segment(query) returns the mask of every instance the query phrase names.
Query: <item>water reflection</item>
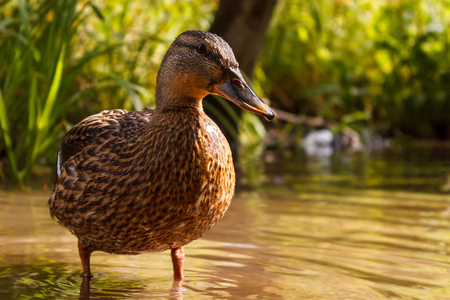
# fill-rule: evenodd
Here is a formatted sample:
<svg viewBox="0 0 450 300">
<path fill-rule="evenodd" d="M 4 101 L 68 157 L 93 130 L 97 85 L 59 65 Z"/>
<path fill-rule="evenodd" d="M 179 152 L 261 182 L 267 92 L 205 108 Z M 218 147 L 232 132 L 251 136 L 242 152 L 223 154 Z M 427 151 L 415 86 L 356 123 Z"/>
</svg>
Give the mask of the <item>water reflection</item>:
<svg viewBox="0 0 450 300">
<path fill-rule="evenodd" d="M 132 256 L 111 255 L 95 251 L 92 257 L 93 278 L 90 283 L 82 281 L 80 264 L 76 247 L 76 239 L 50 219 L 46 205 L 49 191 L 39 191 L 12 193 L 0 192 L 0 299 L 44 298 L 49 299 L 109 299 L 113 298 L 134 299 L 214 299 L 219 298 L 242 299 L 250 298 L 265 299 L 450 299 L 450 257 L 450 197 L 440 189 L 447 182 L 449 157 L 426 154 L 390 154 L 371 157 L 361 156 L 331 157 L 328 164 L 305 162 L 301 156 L 294 155 L 288 164 L 275 163 L 266 165 L 267 175 L 264 186 L 250 191 L 240 190 L 225 218 L 201 239 L 186 247 L 186 279 L 182 282 L 174 282 L 171 277 L 172 269 L 169 252 Z M 282 180 L 272 180 L 281 176 Z"/>
<path fill-rule="evenodd" d="M 157 298 L 179 300 L 183 299 L 183 292 L 182 282 L 178 280 L 174 280 L 171 285 L 162 286 L 151 291 L 147 287 L 149 283 L 148 281 L 144 282 L 139 280 L 138 281 L 127 279 L 120 280 L 109 278 L 106 280 L 104 278 L 97 281 L 94 279 L 90 280 L 82 279 L 80 286 L 79 298 L 80 300 L 95 299 L 104 299 L 127 298 L 135 299 L 138 298 Z"/>
</svg>

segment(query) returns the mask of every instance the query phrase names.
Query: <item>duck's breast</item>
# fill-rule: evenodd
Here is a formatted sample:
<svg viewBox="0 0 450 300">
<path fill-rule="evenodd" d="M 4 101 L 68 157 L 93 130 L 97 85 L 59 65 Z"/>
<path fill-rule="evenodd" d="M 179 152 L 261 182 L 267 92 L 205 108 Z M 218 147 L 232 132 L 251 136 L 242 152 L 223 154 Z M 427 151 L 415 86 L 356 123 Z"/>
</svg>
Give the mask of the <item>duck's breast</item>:
<svg viewBox="0 0 450 300">
<path fill-rule="evenodd" d="M 176 114 L 166 114 L 161 122 L 152 118 L 145 130 L 135 131 L 141 136 L 128 139 L 111 132 L 112 139 L 102 142 L 101 146 L 95 141 L 68 159 L 60 166 L 61 170 L 50 203 L 51 212 L 58 220 L 81 240 L 84 245 L 89 245 L 95 249 L 113 253 L 133 253 L 143 251 L 160 251 L 184 245 L 204 234 L 222 217 L 228 208 L 234 192 L 235 176 L 230 148 L 225 138 L 217 126 L 205 115 L 199 118 Z M 135 142 L 126 143 L 127 139 Z"/>
</svg>

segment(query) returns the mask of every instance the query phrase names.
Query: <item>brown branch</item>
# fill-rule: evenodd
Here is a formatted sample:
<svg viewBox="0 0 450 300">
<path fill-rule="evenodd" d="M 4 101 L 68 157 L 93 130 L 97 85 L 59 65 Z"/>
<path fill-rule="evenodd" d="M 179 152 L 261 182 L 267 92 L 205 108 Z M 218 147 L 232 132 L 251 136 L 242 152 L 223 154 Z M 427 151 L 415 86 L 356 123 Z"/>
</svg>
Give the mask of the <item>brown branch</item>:
<svg viewBox="0 0 450 300">
<path fill-rule="evenodd" d="M 275 111 L 276 117 L 277 119 L 288 122 L 307 125 L 315 127 L 329 127 L 334 124 L 336 124 L 337 123 L 327 120 L 326 120 L 320 117 L 304 116 L 298 115 L 278 109 L 272 109 Z"/>
</svg>

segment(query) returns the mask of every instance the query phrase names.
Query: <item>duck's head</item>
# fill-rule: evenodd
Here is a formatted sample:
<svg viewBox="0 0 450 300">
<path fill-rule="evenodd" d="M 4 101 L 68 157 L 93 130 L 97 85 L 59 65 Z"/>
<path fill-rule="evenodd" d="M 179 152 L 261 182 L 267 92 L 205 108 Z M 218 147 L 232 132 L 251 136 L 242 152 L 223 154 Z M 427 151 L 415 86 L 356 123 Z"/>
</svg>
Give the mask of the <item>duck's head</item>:
<svg viewBox="0 0 450 300">
<path fill-rule="evenodd" d="M 271 120 L 275 117 L 273 112 L 250 88 L 245 81 L 239 69 L 231 47 L 220 37 L 212 33 L 195 30 L 190 30 L 179 35 L 174 41 L 168 50 L 163 60 L 158 74 L 156 92 L 156 107 L 163 109 L 177 109 L 190 106 L 201 106 L 201 101 L 207 94 L 213 94 L 221 96 L 237 105 L 243 109 L 264 116 L 267 120 Z"/>
</svg>

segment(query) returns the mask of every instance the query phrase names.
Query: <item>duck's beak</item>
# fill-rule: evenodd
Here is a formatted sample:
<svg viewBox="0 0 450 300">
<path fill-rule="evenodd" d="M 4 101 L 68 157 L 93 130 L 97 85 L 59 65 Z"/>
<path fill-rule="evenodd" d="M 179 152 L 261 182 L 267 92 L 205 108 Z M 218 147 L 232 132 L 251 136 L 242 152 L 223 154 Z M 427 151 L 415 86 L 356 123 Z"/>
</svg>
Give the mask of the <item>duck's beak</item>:
<svg viewBox="0 0 450 300">
<path fill-rule="evenodd" d="M 212 86 L 212 93 L 220 96 L 234 103 L 242 109 L 264 116 L 269 121 L 274 119 L 275 115 L 273 111 L 257 96 L 255 94 L 245 81 L 238 68 L 228 69 L 227 73 L 222 81 Z"/>
</svg>

